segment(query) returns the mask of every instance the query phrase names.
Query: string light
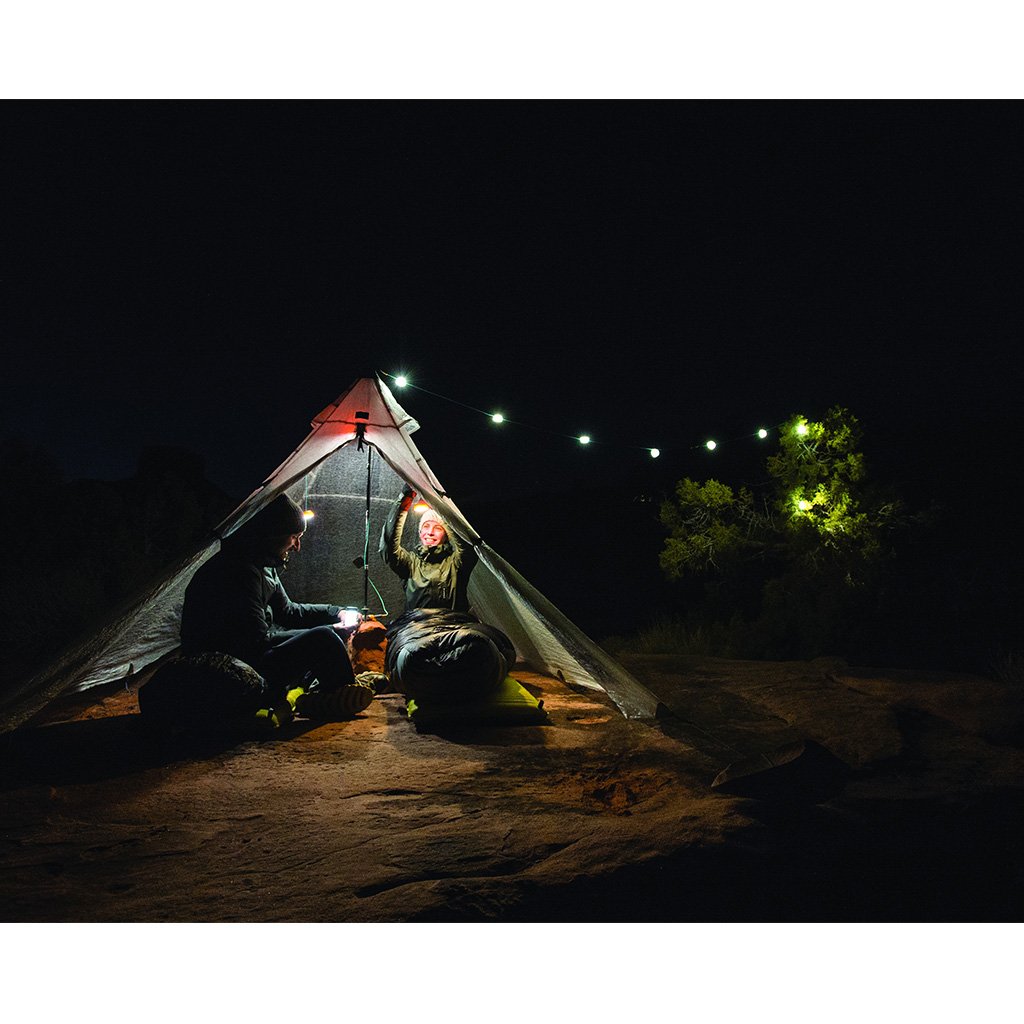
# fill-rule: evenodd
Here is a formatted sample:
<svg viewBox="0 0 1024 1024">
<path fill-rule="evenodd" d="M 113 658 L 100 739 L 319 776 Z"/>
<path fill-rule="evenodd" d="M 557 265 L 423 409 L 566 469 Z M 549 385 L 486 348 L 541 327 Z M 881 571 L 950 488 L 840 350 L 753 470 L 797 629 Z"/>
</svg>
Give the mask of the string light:
<svg viewBox="0 0 1024 1024">
<path fill-rule="evenodd" d="M 311 510 L 307 509 L 302 512 L 303 519 L 308 523 L 311 520 L 315 518 L 315 513 Z"/>
<path fill-rule="evenodd" d="M 485 411 L 411 383 L 407 374 L 392 374 L 379 370 L 380 375 L 389 379 L 399 388 L 409 387 L 486 417 L 493 423 L 498 425 L 507 423 L 526 427 L 573 440 L 584 446 L 594 443 L 590 434 L 570 435 L 535 425 L 506 419 L 502 412 Z M 660 458 L 663 452 L 660 448 L 611 442 L 621 447 L 639 448 L 647 452 L 652 459 Z M 713 439 L 709 439 L 701 444 L 686 446 L 690 451 L 702 447 L 711 452 L 716 451 L 720 443 Z M 759 427 L 754 435 L 746 434 L 729 440 L 740 440 L 754 436 L 764 441 L 770 436 L 769 428 Z M 795 425 L 796 434 L 805 436 L 810 432 L 806 421 L 802 420 Z"/>
</svg>

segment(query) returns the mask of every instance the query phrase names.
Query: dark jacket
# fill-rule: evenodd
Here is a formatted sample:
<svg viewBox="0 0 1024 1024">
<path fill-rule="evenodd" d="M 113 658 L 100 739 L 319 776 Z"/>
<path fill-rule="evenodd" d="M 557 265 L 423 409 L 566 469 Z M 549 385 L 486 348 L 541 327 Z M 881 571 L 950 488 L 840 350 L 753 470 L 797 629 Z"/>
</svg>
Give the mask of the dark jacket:
<svg viewBox="0 0 1024 1024">
<path fill-rule="evenodd" d="M 303 629 L 336 622 L 340 607 L 326 604 L 302 604 L 290 601 L 271 558 L 261 557 L 245 546 L 224 541 L 220 551 L 200 567 L 186 589 L 180 632 L 183 652 L 218 651 L 231 655 L 260 670 L 260 663 L 266 652 Z"/>
<path fill-rule="evenodd" d="M 444 523 L 449 540 L 435 548 L 425 548 L 420 544 L 413 550 L 405 549 L 400 542 L 409 510 L 403 507 L 407 495 L 403 494 L 395 503 L 383 528 L 379 546 L 379 553 L 386 563 L 404 582 L 405 606 L 406 611 L 416 608 L 442 608 L 465 612 L 469 610 L 468 587 L 470 574 L 479 559 L 472 546 L 460 540 L 449 526 Z"/>
</svg>

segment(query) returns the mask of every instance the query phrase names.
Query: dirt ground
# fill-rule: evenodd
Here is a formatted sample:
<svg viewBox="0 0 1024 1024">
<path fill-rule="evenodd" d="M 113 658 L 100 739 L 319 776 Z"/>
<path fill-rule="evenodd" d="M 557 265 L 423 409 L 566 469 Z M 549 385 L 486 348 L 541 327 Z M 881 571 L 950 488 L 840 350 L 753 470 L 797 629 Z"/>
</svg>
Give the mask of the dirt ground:
<svg viewBox="0 0 1024 1024">
<path fill-rule="evenodd" d="M 653 722 L 626 721 L 606 696 L 522 670 L 516 676 L 544 702 L 551 722 L 542 726 L 482 727 L 441 735 L 418 732 L 398 695 L 382 695 L 356 720 L 334 723 L 295 722 L 268 738 L 167 737 L 151 731 L 138 713 L 136 692 L 123 688 L 89 704 L 80 698 L 56 705 L 42 718 L 0 738 L 0 920 L 8 922 L 775 921 L 1020 921 L 1024 907 L 1024 870 L 1019 859 L 1024 829 L 1024 712 L 1018 695 L 989 680 L 966 676 L 856 669 L 837 661 L 773 663 L 645 656 L 625 663 L 662 700 L 665 713 Z"/>
</svg>

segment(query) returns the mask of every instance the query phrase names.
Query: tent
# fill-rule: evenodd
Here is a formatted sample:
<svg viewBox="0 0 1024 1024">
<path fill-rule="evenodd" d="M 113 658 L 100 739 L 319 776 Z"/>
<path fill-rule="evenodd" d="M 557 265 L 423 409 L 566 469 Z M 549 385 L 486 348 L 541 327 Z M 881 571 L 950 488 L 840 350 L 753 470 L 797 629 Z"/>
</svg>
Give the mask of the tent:
<svg viewBox="0 0 1024 1024">
<path fill-rule="evenodd" d="M 475 547 L 479 560 L 468 585 L 471 605 L 480 619 L 500 628 L 512 640 L 519 660 L 537 671 L 562 679 L 569 686 L 605 690 L 627 718 L 651 718 L 656 714 L 658 699 L 605 653 L 478 535 L 432 472 L 410 436 L 420 426 L 404 411 L 381 378 L 362 378 L 313 419 L 310 433 L 276 470 L 217 527 L 214 539 L 173 571 L 105 629 L 19 689 L 3 710 L 9 728 L 17 725 L 63 691 L 85 691 L 137 674 L 176 648 L 184 591 L 197 568 L 218 549 L 220 539 L 231 534 L 281 492 L 286 492 L 315 515 L 301 554 L 289 566 L 284 581 L 293 600 L 323 601 L 370 610 L 373 614 L 394 614 L 402 608 L 401 585 L 377 558 L 377 541 L 387 513 L 405 481 L 443 515 L 461 537 Z"/>
</svg>

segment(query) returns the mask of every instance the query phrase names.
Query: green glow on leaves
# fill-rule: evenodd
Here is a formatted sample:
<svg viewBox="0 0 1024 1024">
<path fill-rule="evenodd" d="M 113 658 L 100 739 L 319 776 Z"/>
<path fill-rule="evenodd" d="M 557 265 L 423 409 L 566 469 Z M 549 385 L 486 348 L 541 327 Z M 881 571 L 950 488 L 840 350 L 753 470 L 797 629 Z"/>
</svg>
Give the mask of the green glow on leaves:
<svg viewBox="0 0 1024 1024">
<path fill-rule="evenodd" d="M 804 436 L 808 434 L 809 429 L 807 423 L 804 421 L 800 421 L 795 428 L 795 432 L 800 436 Z"/>
</svg>

